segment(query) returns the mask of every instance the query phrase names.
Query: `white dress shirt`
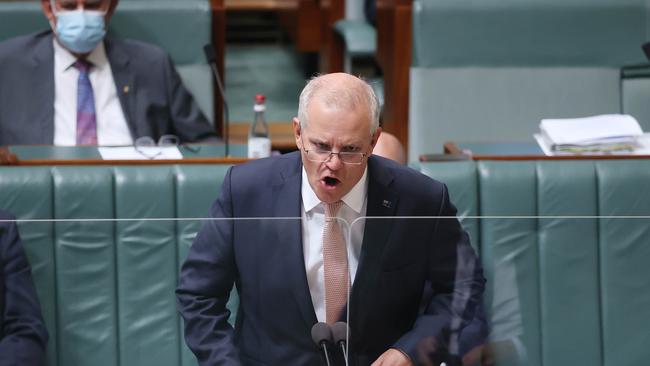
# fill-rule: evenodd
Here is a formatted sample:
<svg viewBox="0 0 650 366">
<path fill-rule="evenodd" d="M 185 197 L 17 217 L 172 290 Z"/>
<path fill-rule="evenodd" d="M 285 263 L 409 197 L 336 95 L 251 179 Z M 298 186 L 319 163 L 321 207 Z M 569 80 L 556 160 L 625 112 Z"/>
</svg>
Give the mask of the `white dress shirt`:
<svg viewBox="0 0 650 366">
<path fill-rule="evenodd" d="M 316 315 L 319 322 L 326 322 L 324 272 L 323 267 L 322 242 L 325 217 L 324 207 L 309 184 L 306 171 L 303 166 L 301 187 L 302 201 L 302 232 L 304 260 L 309 288 Z M 366 215 L 367 201 L 367 167 L 358 183 L 353 187 L 351 191 L 342 198 L 343 203 L 337 215 L 339 222 L 345 221 L 348 225 L 342 224 L 342 231 L 347 244 L 348 260 L 351 281 L 353 285 L 357 269 L 362 244 L 365 220 L 355 220 Z M 352 240 L 347 240 L 350 234 Z M 349 225 L 353 226 L 348 230 Z"/>
<path fill-rule="evenodd" d="M 87 60 L 93 65 L 90 70 L 89 77 L 93 89 L 97 127 L 97 137 L 98 145 L 132 145 L 133 141 L 118 96 L 110 64 L 106 56 L 103 41 L 88 55 Z M 76 144 L 77 104 L 77 88 L 79 72 L 73 65 L 77 58 L 64 48 L 54 38 L 54 80 L 55 84 L 54 107 L 54 145 L 72 146 Z"/>
</svg>

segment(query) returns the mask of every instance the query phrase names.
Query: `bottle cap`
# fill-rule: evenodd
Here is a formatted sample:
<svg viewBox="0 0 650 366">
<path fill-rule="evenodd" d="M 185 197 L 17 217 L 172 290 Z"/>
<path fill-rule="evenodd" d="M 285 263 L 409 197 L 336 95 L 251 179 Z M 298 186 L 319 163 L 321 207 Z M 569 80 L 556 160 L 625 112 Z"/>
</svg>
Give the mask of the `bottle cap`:
<svg viewBox="0 0 650 366">
<path fill-rule="evenodd" d="M 255 97 L 255 103 L 258 104 L 264 104 L 266 99 L 265 95 L 261 94 L 256 94 Z"/>
</svg>

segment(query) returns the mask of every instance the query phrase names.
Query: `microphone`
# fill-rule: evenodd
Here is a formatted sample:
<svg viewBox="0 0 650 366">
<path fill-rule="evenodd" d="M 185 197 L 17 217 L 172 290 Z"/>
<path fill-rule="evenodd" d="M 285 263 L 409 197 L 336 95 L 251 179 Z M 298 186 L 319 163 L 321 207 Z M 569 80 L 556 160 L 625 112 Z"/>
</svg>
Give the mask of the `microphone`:
<svg viewBox="0 0 650 366">
<path fill-rule="evenodd" d="M 650 42 L 646 42 L 642 47 L 645 54 L 649 61 L 650 59 Z"/>
<path fill-rule="evenodd" d="M 225 152 L 225 156 L 228 157 L 229 155 L 229 110 L 223 87 L 220 76 L 217 66 L 217 62 L 216 51 L 212 44 L 206 44 L 203 48 L 206 59 L 208 63 L 211 67 L 212 72 L 216 80 L 219 91 L 222 98 L 224 109 L 225 117 L 224 132 Z"/>
<path fill-rule="evenodd" d="M 311 330 L 311 334 L 313 342 L 322 348 L 326 360 L 327 366 L 330 366 L 330 362 L 329 357 L 327 351 L 327 346 L 332 340 L 332 332 L 329 325 L 322 322 L 314 324 Z"/>
<path fill-rule="evenodd" d="M 350 333 L 348 325 L 344 322 L 339 322 L 332 324 L 331 328 L 334 341 L 335 344 L 341 347 L 342 352 L 347 366 L 348 363 L 347 350 L 346 346 L 348 342 L 349 335 Z"/>
</svg>

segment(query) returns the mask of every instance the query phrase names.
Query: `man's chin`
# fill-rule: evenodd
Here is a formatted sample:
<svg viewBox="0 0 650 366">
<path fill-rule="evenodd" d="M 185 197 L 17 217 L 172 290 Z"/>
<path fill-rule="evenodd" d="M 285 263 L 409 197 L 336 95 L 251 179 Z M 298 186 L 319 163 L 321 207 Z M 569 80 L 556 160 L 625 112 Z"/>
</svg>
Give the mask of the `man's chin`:
<svg viewBox="0 0 650 366">
<path fill-rule="evenodd" d="M 343 196 L 339 191 L 340 190 L 337 189 L 341 187 L 337 187 L 334 189 L 327 189 L 329 190 L 318 189 L 316 193 L 317 196 L 320 201 L 326 203 L 334 203 L 338 201 L 340 201 Z"/>
</svg>

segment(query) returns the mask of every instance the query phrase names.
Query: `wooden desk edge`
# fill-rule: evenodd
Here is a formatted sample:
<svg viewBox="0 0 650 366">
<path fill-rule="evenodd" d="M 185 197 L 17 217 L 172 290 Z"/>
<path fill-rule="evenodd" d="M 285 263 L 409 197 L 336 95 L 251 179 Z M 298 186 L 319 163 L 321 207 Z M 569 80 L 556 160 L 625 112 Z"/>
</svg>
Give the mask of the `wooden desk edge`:
<svg viewBox="0 0 650 366">
<path fill-rule="evenodd" d="M 612 160 L 635 159 L 646 159 L 650 158 L 650 155 L 560 155 L 556 156 L 536 155 L 491 155 L 469 154 L 459 148 L 457 144 L 452 141 L 446 141 L 443 146 L 445 154 L 456 155 L 466 155 L 470 160 L 479 161 L 483 160 L 492 161 L 513 161 L 536 160 Z"/>
<path fill-rule="evenodd" d="M 57 165 L 76 166 L 105 165 L 180 165 L 203 164 L 240 164 L 252 160 L 247 158 L 238 158 L 234 157 L 226 158 L 190 158 L 170 160 L 112 160 L 90 159 L 71 159 L 67 160 L 45 159 L 36 159 L 22 160 L 16 159 L 15 161 L 6 163 L 0 160 L 0 165 L 7 166 L 53 166 Z"/>
</svg>

